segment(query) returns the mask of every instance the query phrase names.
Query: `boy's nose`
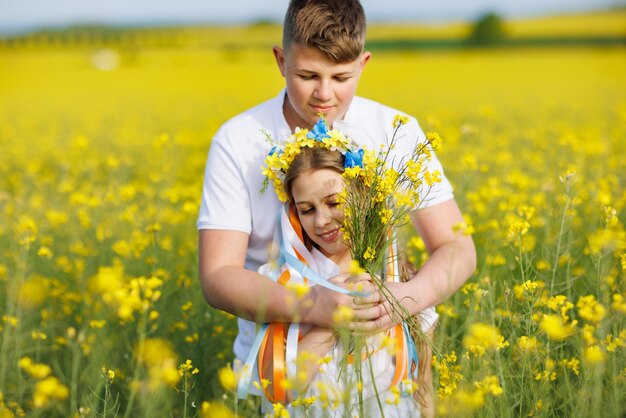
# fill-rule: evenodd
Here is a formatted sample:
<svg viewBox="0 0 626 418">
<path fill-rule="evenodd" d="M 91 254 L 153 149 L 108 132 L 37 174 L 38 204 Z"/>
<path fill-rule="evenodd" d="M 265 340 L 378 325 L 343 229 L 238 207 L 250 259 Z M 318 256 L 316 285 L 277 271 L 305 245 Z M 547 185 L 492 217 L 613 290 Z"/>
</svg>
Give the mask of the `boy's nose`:
<svg viewBox="0 0 626 418">
<path fill-rule="evenodd" d="M 314 94 L 315 99 L 319 100 L 320 101 L 327 101 L 331 99 L 332 97 L 332 91 L 330 87 L 330 83 L 322 80 L 318 84 L 315 89 Z"/>
</svg>

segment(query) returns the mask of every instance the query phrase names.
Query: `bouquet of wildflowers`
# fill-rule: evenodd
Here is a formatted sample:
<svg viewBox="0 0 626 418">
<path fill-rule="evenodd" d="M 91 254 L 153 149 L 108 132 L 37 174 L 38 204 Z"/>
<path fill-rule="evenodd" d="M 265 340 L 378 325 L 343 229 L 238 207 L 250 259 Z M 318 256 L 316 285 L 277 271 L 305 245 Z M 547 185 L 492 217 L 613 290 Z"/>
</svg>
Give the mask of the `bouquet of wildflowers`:
<svg viewBox="0 0 626 418">
<path fill-rule="evenodd" d="M 347 153 L 344 175 L 345 187 L 339 197 L 345 216 L 342 231 L 343 239 L 350 249 L 354 263 L 358 263 L 357 270 L 361 269 L 369 273 L 374 283 L 391 308 L 390 314 L 396 324 L 406 324 L 412 335 L 416 335 L 420 341 L 427 342 L 418 317 L 411 315 L 387 287 L 387 265 L 395 262 L 389 257 L 398 257 L 397 251 L 389 251 L 390 247 L 395 245 L 395 230 L 410 221 L 409 213 L 419 208 L 434 184 L 441 181 L 441 172 L 427 170 L 433 150 L 439 147 L 441 139 L 437 133 L 427 133 L 425 142 L 417 142 L 410 155 L 406 156 L 400 161 L 394 161 L 392 154 L 402 127 L 408 123 L 408 116 L 397 115 L 393 121 L 393 131 L 388 148 L 378 151 L 360 149 L 358 153 Z M 364 346 L 363 338 L 350 336 L 349 341 L 355 352 L 360 352 Z M 363 382 L 363 367 L 358 360 L 359 356 L 355 356 L 355 371 L 359 382 Z M 359 391 L 359 413 L 363 416 L 363 400 Z M 378 400 L 382 414 L 382 406 Z M 346 338 L 344 334 L 343 339 L 345 344 Z"/>
<path fill-rule="evenodd" d="M 427 166 L 432 157 L 432 152 L 440 146 L 442 140 L 437 133 L 427 133 L 425 141 L 417 143 L 411 154 L 400 161 L 393 161 L 392 152 L 396 144 L 399 132 L 408 122 L 408 116 L 397 115 L 393 121 L 393 133 L 387 149 L 382 149 L 377 153 L 372 150 L 360 150 L 356 158 L 349 160 L 352 156 L 346 154 L 346 168 L 343 175 L 346 186 L 339 198 L 344 211 L 343 239 L 351 250 L 352 257 L 371 277 L 392 308 L 395 322 L 408 321 L 411 328 L 420 334 L 421 328 L 415 320 L 403 312 L 400 304 L 387 289 L 384 264 L 389 261 L 387 256 L 389 247 L 394 241 L 394 230 L 411 221 L 408 213 L 419 208 L 433 186 L 441 180 L 441 173 L 437 171 L 428 171 Z M 381 271 L 383 276 L 379 277 Z"/>
</svg>

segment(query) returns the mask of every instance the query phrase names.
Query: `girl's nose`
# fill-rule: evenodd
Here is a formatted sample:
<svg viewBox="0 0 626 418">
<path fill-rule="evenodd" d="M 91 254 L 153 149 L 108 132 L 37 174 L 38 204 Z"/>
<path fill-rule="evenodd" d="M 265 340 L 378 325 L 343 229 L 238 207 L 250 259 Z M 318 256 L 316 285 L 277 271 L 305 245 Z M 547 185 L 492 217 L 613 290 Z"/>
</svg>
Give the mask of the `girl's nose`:
<svg viewBox="0 0 626 418">
<path fill-rule="evenodd" d="M 316 227 L 321 228 L 329 224 L 332 218 L 331 217 L 329 212 L 325 210 L 321 210 L 316 213 L 318 214 L 317 215 L 315 221 Z"/>
</svg>

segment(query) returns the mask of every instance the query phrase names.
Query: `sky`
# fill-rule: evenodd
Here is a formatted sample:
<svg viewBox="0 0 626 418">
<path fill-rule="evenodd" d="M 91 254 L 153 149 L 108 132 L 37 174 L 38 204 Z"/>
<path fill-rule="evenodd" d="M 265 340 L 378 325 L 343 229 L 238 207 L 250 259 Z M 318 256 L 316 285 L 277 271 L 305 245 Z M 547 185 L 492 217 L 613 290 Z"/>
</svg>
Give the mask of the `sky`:
<svg viewBox="0 0 626 418">
<path fill-rule="evenodd" d="M 165 24 L 239 24 L 263 20 L 281 22 L 289 0 L 61 0 L 0 0 L 0 33 L 9 33 L 45 27 L 85 24 L 140 25 Z M 506 17 L 522 17 L 590 10 L 618 5 L 626 6 L 626 0 L 361 0 L 369 22 L 396 22 L 434 23 L 473 19 L 487 12 L 494 11 Z"/>
</svg>

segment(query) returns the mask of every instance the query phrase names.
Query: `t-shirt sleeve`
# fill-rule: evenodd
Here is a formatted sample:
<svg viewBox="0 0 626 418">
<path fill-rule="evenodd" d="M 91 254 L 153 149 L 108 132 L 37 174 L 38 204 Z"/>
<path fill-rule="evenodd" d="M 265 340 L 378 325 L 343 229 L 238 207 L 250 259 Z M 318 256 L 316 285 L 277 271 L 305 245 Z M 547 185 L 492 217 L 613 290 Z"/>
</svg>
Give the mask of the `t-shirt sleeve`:
<svg viewBox="0 0 626 418">
<path fill-rule="evenodd" d="M 211 144 L 206 165 L 199 216 L 197 223 L 198 230 L 209 229 L 235 230 L 251 234 L 251 217 L 249 197 L 242 173 L 236 159 L 236 153 L 230 148 L 228 143 L 220 138 L 218 133 Z"/>
<path fill-rule="evenodd" d="M 431 188 L 424 184 L 420 191 L 420 202 L 418 202 L 414 209 L 419 209 L 435 205 L 450 200 L 454 198 L 452 186 L 445 175 L 443 167 L 432 148 L 431 149 L 432 156 L 424 169 L 431 173 L 438 172 L 442 181 L 434 183 Z M 416 120 L 413 118 L 409 118 L 409 124 L 400 127 L 396 135 L 393 160 L 395 165 L 405 164 L 411 157 L 416 146 L 426 142 L 426 136 Z"/>
</svg>

